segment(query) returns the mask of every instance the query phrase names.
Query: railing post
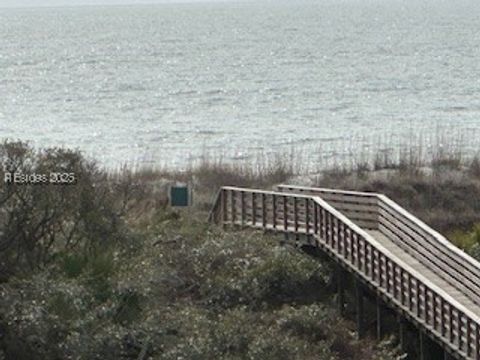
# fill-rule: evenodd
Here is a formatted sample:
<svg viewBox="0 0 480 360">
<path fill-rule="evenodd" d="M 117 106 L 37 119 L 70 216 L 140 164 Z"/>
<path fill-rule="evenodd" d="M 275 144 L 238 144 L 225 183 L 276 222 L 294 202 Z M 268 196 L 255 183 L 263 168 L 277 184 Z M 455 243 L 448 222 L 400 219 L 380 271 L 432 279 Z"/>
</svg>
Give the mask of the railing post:
<svg viewBox="0 0 480 360">
<path fill-rule="evenodd" d="M 475 358 L 478 359 L 480 359 L 480 324 L 476 323 L 475 326 L 475 350 L 476 354 Z"/>
<path fill-rule="evenodd" d="M 293 198 L 294 204 L 294 230 L 296 234 L 298 231 L 298 209 L 297 198 L 295 197 Z"/>
<path fill-rule="evenodd" d="M 227 207 L 227 202 L 228 198 L 227 197 L 227 193 L 225 189 L 222 189 L 221 194 L 222 212 L 222 225 L 223 229 L 225 229 L 228 218 Z"/>
<path fill-rule="evenodd" d="M 284 231 L 287 232 L 288 230 L 288 215 L 287 200 L 287 196 L 283 196 L 283 211 Z"/>
<path fill-rule="evenodd" d="M 277 219 L 277 211 L 276 200 L 276 196 L 274 193 L 272 196 L 272 209 L 273 215 L 272 213 L 273 221 L 273 229 L 275 229 L 276 231 Z"/>
<path fill-rule="evenodd" d="M 375 282 L 375 247 L 371 245 L 368 247 L 370 248 L 369 251 L 370 259 L 369 257 L 370 274 L 371 280 Z"/>
<path fill-rule="evenodd" d="M 454 341 L 454 337 L 453 320 L 453 314 L 452 307 L 449 303 L 448 305 L 449 323 L 449 338 L 451 343 L 455 342 Z"/>
<path fill-rule="evenodd" d="M 408 272 L 407 274 L 407 290 L 408 304 L 408 308 L 410 312 L 413 312 L 413 304 L 412 281 L 411 275 Z"/>
<path fill-rule="evenodd" d="M 470 357 L 472 352 L 471 339 L 471 322 L 470 318 L 467 317 L 465 318 L 466 322 L 466 352 L 468 357 Z"/>
<path fill-rule="evenodd" d="M 376 282 L 375 263 L 376 249 L 372 246 L 370 249 L 370 259 L 371 277 L 373 282 Z"/>
<path fill-rule="evenodd" d="M 390 292 L 390 262 L 388 258 L 385 258 L 385 277 L 386 289 L 388 295 Z"/>
<path fill-rule="evenodd" d="M 328 246 L 328 238 L 327 219 L 326 212 L 324 208 L 321 208 L 320 211 L 320 215 L 321 221 L 320 223 L 322 236 L 324 241 Z"/>
<path fill-rule="evenodd" d="M 459 310 L 457 310 L 457 339 L 458 347 L 461 351 L 463 347 L 462 336 L 462 328 L 463 330 L 462 323 L 462 312 Z"/>
<path fill-rule="evenodd" d="M 256 197 L 256 193 L 254 192 L 251 193 L 251 197 L 252 215 L 252 225 L 255 226 L 256 224 L 256 203 L 255 199 Z"/>
<path fill-rule="evenodd" d="M 418 318 L 421 318 L 421 309 L 420 302 L 421 304 L 420 288 L 420 284 L 418 279 L 415 279 L 416 295 L 416 314 Z"/>
<path fill-rule="evenodd" d="M 266 216 L 266 197 L 265 193 L 262 193 L 261 199 L 262 201 L 262 227 L 265 228 L 266 228 L 267 221 Z"/>
<path fill-rule="evenodd" d="M 399 268 L 399 277 L 400 283 L 399 281 L 400 295 L 400 302 L 403 307 L 405 302 L 404 291 L 403 274 L 404 271 L 403 270 L 400 266 Z"/>
<path fill-rule="evenodd" d="M 355 235 L 353 231 L 353 230 L 350 229 L 349 234 L 349 243 L 350 251 L 349 249 L 350 255 L 350 261 L 353 266 L 354 264 L 355 259 L 354 256 L 354 241 Z"/>
<path fill-rule="evenodd" d="M 355 237 L 355 253 L 356 265 L 359 270 L 361 270 L 360 250 L 360 238 L 358 234 L 356 232 Z"/>
<path fill-rule="evenodd" d="M 325 237 L 326 244 L 333 247 L 333 237 L 331 238 L 330 220 L 330 215 L 329 213 L 325 211 L 325 225 L 326 239 Z"/>
<path fill-rule="evenodd" d="M 442 337 L 444 337 L 446 333 L 445 318 L 445 313 L 444 309 L 445 305 L 444 301 L 442 297 L 440 297 L 440 332 Z"/>
<path fill-rule="evenodd" d="M 393 283 L 393 296 L 396 301 L 398 298 L 397 278 L 397 267 L 395 263 L 392 263 L 392 271 L 393 279 L 392 277 Z"/>
<path fill-rule="evenodd" d="M 241 210 L 241 224 L 242 228 L 244 226 L 245 218 L 245 195 L 244 191 L 242 191 L 240 192 Z"/>
<path fill-rule="evenodd" d="M 307 237 L 310 233 L 310 205 L 309 198 L 305 198 L 305 223 Z"/>
<path fill-rule="evenodd" d="M 358 238 L 362 241 L 359 242 L 360 248 L 359 269 L 364 272 L 366 272 L 366 244 L 365 239 L 362 238 L 364 237 L 360 237 Z"/>
<path fill-rule="evenodd" d="M 384 287 L 383 276 L 385 272 L 384 269 L 384 258 L 383 254 L 379 253 L 378 254 L 378 281 L 377 279 L 380 288 Z"/>
<path fill-rule="evenodd" d="M 429 292 L 427 288 L 425 286 L 424 290 L 425 308 L 424 319 L 425 317 L 425 324 L 428 325 L 429 325 L 431 320 L 430 317 L 430 311 L 429 296 Z"/>
<path fill-rule="evenodd" d="M 236 217 L 236 216 L 235 191 L 233 190 L 232 189 L 230 193 L 231 195 L 231 207 L 232 221 L 232 225 L 235 225 Z"/>
<path fill-rule="evenodd" d="M 337 218 L 334 218 L 333 224 L 335 236 L 336 238 L 336 247 L 338 255 L 341 256 L 341 231 L 339 222 Z"/>
</svg>

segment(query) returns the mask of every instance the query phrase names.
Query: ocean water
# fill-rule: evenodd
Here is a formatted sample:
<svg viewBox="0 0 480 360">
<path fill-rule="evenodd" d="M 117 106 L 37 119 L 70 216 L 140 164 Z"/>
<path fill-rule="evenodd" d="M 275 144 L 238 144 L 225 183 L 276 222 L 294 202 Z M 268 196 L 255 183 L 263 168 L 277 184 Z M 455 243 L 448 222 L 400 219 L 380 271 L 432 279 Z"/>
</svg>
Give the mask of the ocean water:
<svg viewBox="0 0 480 360">
<path fill-rule="evenodd" d="M 139 6 L 0 9 L 0 138 L 29 140 L 36 146 L 66 146 L 78 148 L 109 166 L 127 163 L 185 166 L 206 156 L 221 157 L 226 161 L 245 160 L 294 151 L 303 152 L 302 161 L 313 163 L 332 156 L 347 157 L 367 151 L 393 151 L 405 145 L 430 147 L 440 144 L 460 144 L 466 152 L 479 150 L 480 108 L 480 2 L 476 0 L 443 1 L 439 0 L 321 0 L 317 1 L 147 5 Z"/>
</svg>

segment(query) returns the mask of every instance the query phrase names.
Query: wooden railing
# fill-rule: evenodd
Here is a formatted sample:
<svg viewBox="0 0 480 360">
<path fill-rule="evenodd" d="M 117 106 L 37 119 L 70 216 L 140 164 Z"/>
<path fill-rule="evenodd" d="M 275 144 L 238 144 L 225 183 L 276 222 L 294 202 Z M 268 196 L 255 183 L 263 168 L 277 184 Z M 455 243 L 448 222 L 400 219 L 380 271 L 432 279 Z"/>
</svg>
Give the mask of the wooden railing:
<svg viewBox="0 0 480 360">
<path fill-rule="evenodd" d="M 378 230 L 400 247 L 434 272 L 477 304 L 480 305 L 480 263 L 451 244 L 448 240 L 386 196 L 381 194 L 308 187 L 285 185 L 279 185 L 278 189 L 283 192 L 299 193 L 319 196 L 337 209 L 362 228 Z M 372 205 L 368 207 L 359 206 L 367 201 Z M 364 219 L 370 218 L 369 222 L 365 224 Z M 372 224 L 375 218 L 376 224 Z"/>
<path fill-rule="evenodd" d="M 307 194 L 300 195 L 296 193 L 264 191 L 231 187 L 223 187 L 219 192 L 209 219 L 219 224 L 249 227 L 304 235 L 343 266 L 353 272 L 393 306 L 402 314 L 418 324 L 424 331 L 448 348 L 450 352 L 460 358 L 480 360 L 480 318 L 475 312 L 463 305 L 449 294 L 390 251 L 343 213 L 346 209 L 340 211 L 330 204 L 333 198 L 336 207 L 341 209 L 340 200 L 342 196 L 351 200 L 356 196 L 352 193 L 348 195 L 344 192 L 328 193 L 333 196 L 328 202 L 324 199 L 325 193 L 321 197 Z M 382 204 L 377 203 L 380 215 L 388 209 L 389 202 L 375 194 L 362 193 L 358 198 L 379 198 Z M 357 208 L 356 212 L 371 211 L 370 204 L 365 208 Z M 377 226 L 381 229 L 383 220 L 378 216 Z M 477 265 L 472 262 L 468 267 Z"/>
<path fill-rule="evenodd" d="M 480 305 L 480 265 L 477 261 L 454 246 L 446 239 L 384 195 L 378 195 L 379 217 L 379 230 L 402 248 L 428 267 L 478 305 Z"/>
<path fill-rule="evenodd" d="M 352 221 L 364 229 L 378 229 L 379 222 L 378 202 L 377 194 L 375 193 L 348 191 L 331 189 L 295 186 L 291 185 L 277 185 L 277 191 L 319 196 L 335 208 L 346 216 Z"/>
</svg>

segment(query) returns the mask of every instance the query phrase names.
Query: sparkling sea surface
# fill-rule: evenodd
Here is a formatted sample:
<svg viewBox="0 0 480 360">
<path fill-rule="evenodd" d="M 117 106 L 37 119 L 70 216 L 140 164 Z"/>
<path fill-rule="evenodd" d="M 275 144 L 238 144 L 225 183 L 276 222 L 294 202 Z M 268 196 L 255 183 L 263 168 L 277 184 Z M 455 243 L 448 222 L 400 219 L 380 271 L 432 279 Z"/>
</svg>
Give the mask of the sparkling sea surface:
<svg viewBox="0 0 480 360">
<path fill-rule="evenodd" d="M 0 9 L 0 138 L 29 140 L 36 146 L 60 146 L 77 147 L 110 167 L 126 163 L 183 167 L 206 156 L 221 157 L 226 161 L 247 160 L 296 150 L 303 153 L 302 161 L 313 163 L 332 156 L 344 157 L 370 151 L 393 151 L 403 146 L 423 146 L 426 150 L 436 145 L 457 144 L 470 153 L 480 150 L 480 0 L 443 1 L 439 0 L 322 0 L 307 2 L 210 3 L 91 7 Z"/>
</svg>

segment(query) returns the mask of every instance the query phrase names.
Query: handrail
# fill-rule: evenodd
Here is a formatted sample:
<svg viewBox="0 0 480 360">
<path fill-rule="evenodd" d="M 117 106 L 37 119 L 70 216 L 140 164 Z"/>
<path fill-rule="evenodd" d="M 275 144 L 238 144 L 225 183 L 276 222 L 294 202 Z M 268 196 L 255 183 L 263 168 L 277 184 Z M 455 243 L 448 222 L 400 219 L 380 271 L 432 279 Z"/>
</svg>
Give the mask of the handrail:
<svg viewBox="0 0 480 360">
<path fill-rule="evenodd" d="M 439 233 L 430 227 L 422 221 L 414 216 L 388 197 L 384 195 L 378 194 L 378 198 L 382 201 L 389 205 L 393 208 L 398 212 L 413 222 L 417 225 L 424 231 L 428 233 L 434 237 L 440 244 L 448 249 L 448 250 L 461 257 L 463 261 L 465 261 L 480 271 L 480 262 L 475 259 L 459 249 L 455 246 L 443 236 Z"/>
<path fill-rule="evenodd" d="M 356 196 L 375 197 L 381 194 L 373 192 L 364 192 L 349 190 L 343 190 L 327 188 L 311 187 L 302 186 L 294 185 L 280 184 L 276 186 L 280 191 L 284 189 L 289 190 L 294 190 L 302 192 L 307 191 L 321 192 L 334 194 L 351 195 Z"/>
<path fill-rule="evenodd" d="M 445 238 L 385 195 L 374 193 L 341 190 L 287 185 L 282 184 L 277 187 L 284 191 L 307 193 L 321 196 L 325 194 L 346 195 L 354 197 L 377 197 L 377 226 L 381 232 L 386 231 L 391 235 L 391 227 L 397 228 L 397 233 L 392 234 L 400 240 L 391 239 L 397 244 L 432 270 L 436 272 L 440 270 L 445 272 L 439 274 L 443 279 L 466 294 L 471 300 L 480 306 L 480 263 L 454 246 Z M 432 251 L 439 254 L 444 258 L 436 258 Z M 452 264 L 444 263 L 448 259 Z M 407 224 L 404 219 L 409 220 Z M 393 222 L 389 218 L 394 218 Z M 399 230 L 401 234 L 397 235 Z"/>
<path fill-rule="evenodd" d="M 217 197 L 214 210 L 222 213 L 222 225 L 230 224 L 292 232 L 313 236 L 317 243 L 345 265 L 350 268 L 418 322 L 452 350 L 471 359 L 480 359 L 480 316 L 463 305 L 448 293 L 383 246 L 373 237 L 320 197 L 316 196 L 230 187 L 223 187 Z M 218 216 L 212 218 L 218 221 Z M 279 219 L 284 224 L 278 224 Z"/>
<path fill-rule="evenodd" d="M 480 263 L 457 248 L 440 235 L 391 200 L 385 196 L 379 196 L 380 201 L 379 205 L 381 210 L 388 211 L 381 206 L 388 206 L 391 210 L 395 212 L 395 219 L 410 232 L 408 233 L 401 229 L 404 234 L 404 238 L 410 238 L 410 241 L 416 243 L 420 249 L 412 249 L 412 255 L 427 266 L 436 271 L 441 270 L 445 272 L 437 273 L 453 286 L 464 292 L 476 304 L 480 305 Z M 385 229 L 389 229 L 388 220 L 383 220 L 383 215 L 380 215 L 380 222 Z M 401 217 L 410 221 L 412 224 L 406 223 Z M 407 252 L 410 245 L 406 244 Z M 416 240 L 418 235 L 421 240 Z M 419 233 L 419 228 L 423 233 Z M 393 224 L 394 227 L 398 226 Z"/>
<path fill-rule="evenodd" d="M 304 187 L 292 185 L 281 185 L 276 186 L 278 190 L 284 192 L 297 193 L 312 195 L 318 195 L 328 202 L 362 228 L 373 230 L 378 230 L 379 222 L 378 215 L 378 199 L 376 193 L 349 191 L 333 189 L 308 187 Z"/>
</svg>

